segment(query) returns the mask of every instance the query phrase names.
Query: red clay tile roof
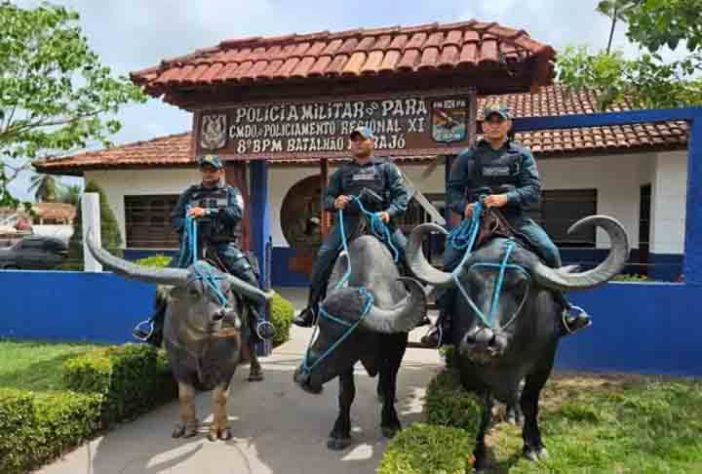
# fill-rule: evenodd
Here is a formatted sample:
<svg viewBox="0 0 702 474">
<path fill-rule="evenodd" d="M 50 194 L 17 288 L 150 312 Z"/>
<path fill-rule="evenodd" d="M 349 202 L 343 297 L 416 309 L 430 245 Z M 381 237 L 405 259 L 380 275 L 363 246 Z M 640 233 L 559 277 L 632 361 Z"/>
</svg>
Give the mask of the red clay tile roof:
<svg viewBox="0 0 702 474">
<path fill-rule="evenodd" d="M 81 153 L 66 157 L 35 161 L 33 165 L 37 171 L 58 174 L 63 172 L 70 174 L 81 174 L 83 169 L 117 168 L 128 168 L 190 165 L 194 163 L 192 143 L 190 132 L 176 134 L 101 150 Z"/>
<path fill-rule="evenodd" d="M 543 156 L 590 152 L 621 152 L 651 149 L 677 149 L 686 147 L 688 136 L 688 127 L 686 122 L 665 122 L 661 123 L 620 126 L 598 127 L 516 133 L 515 138 L 538 155 Z M 500 103 L 509 106 L 512 114 L 516 118 L 547 116 L 559 116 L 579 114 L 590 114 L 596 111 L 597 97 L 593 91 L 585 91 L 575 94 L 569 93 L 563 86 L 550 86 L 541 88 L 540 93 L 506 94 L 479 98 L 478 119 L 482 119 L 482 110 L 487 103 Z M 612 105 L 606 111 L 613 112 L 633 109 L 626 103 Z"/>
<path fill-rule="evenodd" d="M 145 87 L 147 92 L 156 97 L 173 88 L 207 86 L 225 83 L 244 83 L 295 80 L 318 77 L 337 78 L 420 71 L 461 69 L 501 64 L 522 63 L 534 58 L 547 67 L 533 68 L 545 77 L 536 77 L 534 82 L 545 85 L 551 81 L 551 62 L 555 56 L 553 48 L 533 40 L 525 31 L 512 29 L 493 23 L 471 21 L 448 24 L 436 23 L 412 27 L 396 27 L 373 29 L 359 29 L 333 33 L 327 31 L 301 35 L 296 34 L 276 37 L 254 37 L 224 41 L 215 47 L 198 50 L 188 55 L 163 61 L 159 66 L 131 73 L 134 82 Z"/>
<path fill-rule="evenodd" d="M 537 157 L 596 154 L 639 151 L 681 149 L 686 146 L 688 138 L 687 124 L 683 122 L 666 122 L 653 124 L 569 129 L 516 133 L 516 139 L 531 149 Z M 67 157 L 33 162 L 37 171 L 58 174 L 81 174 L 84 169 L 191 166 L 193 162 L 191 134 L 187 132 L 94 152 L 82 153 Z M 571 95 L 559 86 L 543 87 L 540 92 L 535 94 L 524 93 L 483 97 L 479 98 L 479 119 L 485 104 L 495 102 L 507 104 L 516 118 L 591 113 L 595 110 L 596 99 L 594 94 L 587 92 Z M 281 163 L 315 163 L 314 159 L 288 159 L 275 161 Z M 426 160 L 432 157 L 404 157 L 406 161 Z M 630 109 L 624 105 L 612 107 L 610 111 Z"/>
<path fill-rule="evenodd" d="M 76 215 L 76 208 L 73 204 L 54 202 L 40 202 L 33 205 L 33 206 L 38 218 L 46 220 L 59 221 L 65 221 L 68 223 L 72 223 Z"/>
</svg>

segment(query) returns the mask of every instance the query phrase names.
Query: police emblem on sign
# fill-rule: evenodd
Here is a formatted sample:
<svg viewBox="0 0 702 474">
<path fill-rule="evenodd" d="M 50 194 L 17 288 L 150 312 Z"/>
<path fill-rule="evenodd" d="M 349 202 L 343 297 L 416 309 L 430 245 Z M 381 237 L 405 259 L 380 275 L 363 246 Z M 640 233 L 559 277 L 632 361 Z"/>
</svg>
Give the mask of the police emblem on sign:
<svg viewBox="0 0 702 474">
<path fill-rule="evenodd" d="M 467 137 L 468 100 L 463 99 L 444 99 L 433 101 L 432 106 L 431 132 L 433 141 L 441 143 L 450 143 L 464 141 Z"/>
<path fill-rule="evenodd" d="M 222 148 L 226 145 L 226 140 L 227 136 L 226 129 L 226 114 L 219 114 L 217 115 L 203 115 L 201 119 L 200 138 L 200 145 L 203 149 L 214 150 Z"/>
</svg>

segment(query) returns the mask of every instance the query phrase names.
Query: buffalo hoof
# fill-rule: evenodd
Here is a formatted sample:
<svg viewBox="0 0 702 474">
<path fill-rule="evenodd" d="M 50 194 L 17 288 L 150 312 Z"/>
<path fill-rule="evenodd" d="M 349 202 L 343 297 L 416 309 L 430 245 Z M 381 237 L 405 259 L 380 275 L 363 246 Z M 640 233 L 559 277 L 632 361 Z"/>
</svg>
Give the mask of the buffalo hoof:
<svg viewBox="0 0 702 474">
<path fill-rule="evenodd" d="M 337 451 L 344 450 L 352 444 L 352 438 L 330 438 L 327 442 L 327 448 L 331 450 Z"/>
<path fill-rule="evenodd" d="M 231 428 L 227 427 L 222 429 L 221 429 L 219 433 L 219 439 L 225 441 L 229 440 L 233 437 L 232 436 Z"/>
<path fill-rule="evenodd" d="M 381 426 L 381 430 L 382 434 L 385 438 L 391 439 L 394 438 L 396 434 L 400 431 L 401 431 L 401 427 L 399 426 Z"/>
<path fill-rule="evenodd" d="M 177 424 L 172 433 L 172 438 L 182 438 L 180 437 L 189 438 L 195 436 L 198 432 L 197 424 Z"/>
<path fill-rule="evenodd" d="M 208 433 L 208 440 L 213 442 L 217 440 L 217 439 L 225 441 L 231 439 L 232 437 L 231 429 L 229 427 L 221 428 L 216 428 L 212 427 Z"/>
<path fill-rule="evenodd" d="M 543 462 L 549 459 L 548 453 L 546 449 L 542 447 L 543 448 L 524 448 L 524 456 L 529 460 L 533 462 Z"/>
</svg>

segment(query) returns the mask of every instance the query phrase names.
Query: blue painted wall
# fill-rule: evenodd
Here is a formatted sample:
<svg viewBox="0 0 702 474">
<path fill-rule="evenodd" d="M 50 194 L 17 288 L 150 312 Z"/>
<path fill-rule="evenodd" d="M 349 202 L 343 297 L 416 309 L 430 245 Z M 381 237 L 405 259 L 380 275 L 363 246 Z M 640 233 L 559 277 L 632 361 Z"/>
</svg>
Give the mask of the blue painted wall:
<svg viewBox="0 0 702 474">
<path fill-rule="evenodd" d="M 131 340 L 131 330 L 133 326 L 150 315 L 153 310 L 154 285 L 125 280 L 109 273 L 55 272 L 29 271 L 0 271 L 0 299 L 2 306 L 0 321 L 0 338 L 9 338 L 60 341 L 86 341 L 104 343 L 121 343 Z"/>
<path fill-rule="evenodd" d="M 702 290 L 700 286 L 664 283 L 646 283 L 642 284 L 612 283 L 591 291 L 571 294 L 572 299 L 593 314 L 594 325 L 576 336 L 564 338 L 559 348 L 557 368 L 566 370 L 631 372 L 702 377 L 702 308 L 698 300 Z M 131 341 L 131 330 L 134 325 L 148 316 L 152 310 L 153 285 L 124 280 L 110 273 L 0 271 L 0 300 L 4 303 L 0 321 L 0 338 L 64 341 L 84 341 L 104 343 L 119 343 Z"/>
<path fill-rule="evenodd" d="M 615 371 L 702 377 L 702 307 L 699 303 L 702 287 L 668 283 L 612 283 L 591 291 L 571 294 L 572 301 L 586 308 L 593 318 L 593 326 L 578 334 L 563 339 L 558 352 L 557 369 L 596 371 Z"/>
</svg>

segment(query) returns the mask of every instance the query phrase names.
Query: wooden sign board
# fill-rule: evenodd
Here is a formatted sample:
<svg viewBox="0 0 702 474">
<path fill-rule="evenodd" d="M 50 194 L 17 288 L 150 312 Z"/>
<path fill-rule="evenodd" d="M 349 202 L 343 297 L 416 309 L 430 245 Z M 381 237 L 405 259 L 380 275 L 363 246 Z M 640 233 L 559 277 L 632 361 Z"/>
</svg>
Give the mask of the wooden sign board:
<svg viewBox="0 0 702 474">
<path fill-rule="evenodd" d="M 216 153 L 226 159 L 326 158 L 347 156 L 349 133 L 358 126 L 369 126 L 375 133 L 377 154 L 392 156 L 408 155 L 425 156 L 456 153 L 471 144 L 471 124 L 475 119 L 475 111 L 471 110 L 473 90 L 453 90 L 409 93 L 324 98 L 279 102 L 273 101 L 239 104 L 196 111 L 196 150 L 197 154 Z"/>
</svg>

